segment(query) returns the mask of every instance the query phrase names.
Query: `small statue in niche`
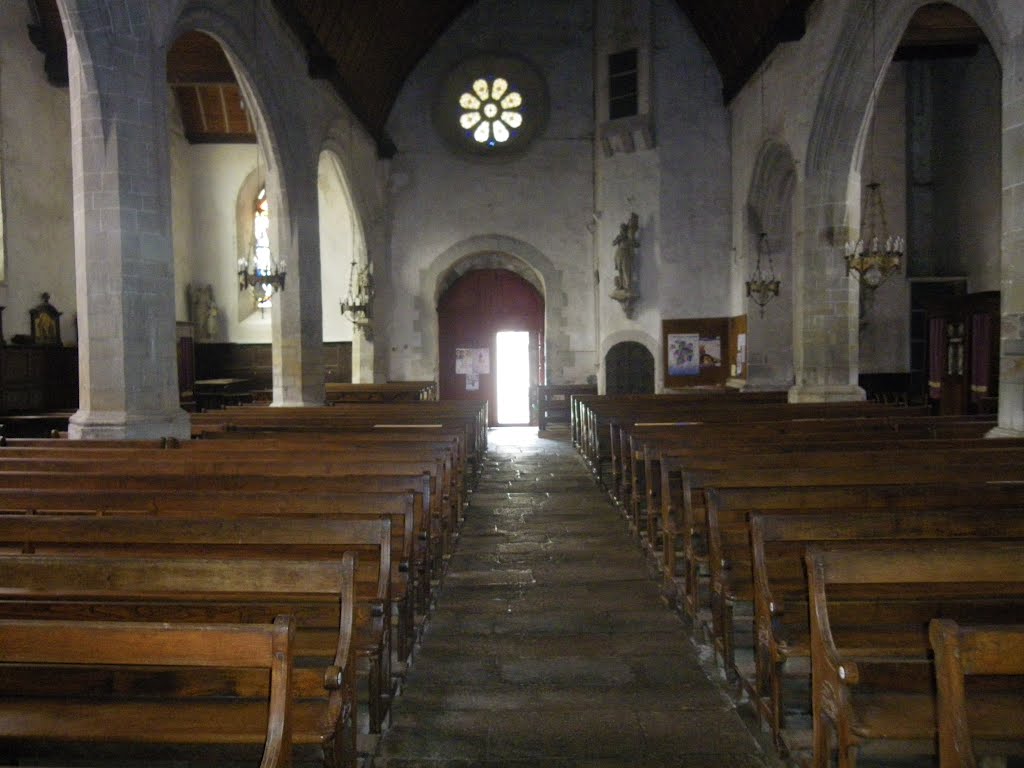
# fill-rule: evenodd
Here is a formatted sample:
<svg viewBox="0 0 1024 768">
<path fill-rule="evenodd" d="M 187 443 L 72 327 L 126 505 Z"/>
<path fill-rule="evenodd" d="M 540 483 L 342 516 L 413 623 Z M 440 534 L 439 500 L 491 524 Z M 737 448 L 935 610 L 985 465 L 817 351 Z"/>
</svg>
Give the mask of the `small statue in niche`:
<svg viewBox="0 0 1024 768">
<path fill-rule="evenodd" d="M 197 341 L 209 341 L 216 338 L 218 330 L 219 309 L 214 299 L 212 285 L 208 284 L 204 286 L 197 286 L 187 285 L 186 290 L 186 296 L 189 312 L 189 318 L 195 328 Z"/>
<path fill-rule="evenodd" d="M 614 280 L 615 289 L 609 296 L 622 304 L 625 313 L 628 318 L 632 318 L 633 306 L 640 294 L 634 289 L 634 274 L 636 266 L 636 257 L 640 242 L 638 237 L 639 223 L 639 217 L 634 211 L 626 222 L 620 225 L 620 232 L 612 242 L 615 247 L 614 260 L 615 275 Z"/>
<path fill-rule="evenodd" d="M 30 310 L 31 343 L 39 345 L 52 346 L 61 346 L 60 327 L 60 317 L 62 313 L 55 309 L 49 302 L 50 295 L 44 291 L 41 295 L 42 302 Z"/>
</svg>

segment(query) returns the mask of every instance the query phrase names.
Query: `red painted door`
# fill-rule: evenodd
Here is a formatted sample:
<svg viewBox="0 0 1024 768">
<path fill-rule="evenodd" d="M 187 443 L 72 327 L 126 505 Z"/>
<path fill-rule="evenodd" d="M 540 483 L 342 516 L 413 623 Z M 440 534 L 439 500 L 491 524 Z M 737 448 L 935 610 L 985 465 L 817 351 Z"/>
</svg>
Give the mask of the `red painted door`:
<svg viewBox="0 0 1024 768">
<path fill-rule="evenodd" d="M 439 376 L 440 396 L 444 399 L 488 399 L 491 424 L 496 424 L 496 334 L 500 331 L 526 331 L 530 333 L 530 349 L 536 351 L 531 357 L 531 386 L 542 382 L 543 358 L 544 301 L 537 289 L 523 278 L 508 270 L 487 269 L 468 272 L 449 287 L 438 302 L 439 348 Z M 486 365 L 481 365 L 479 353 L 474 360 L 458 359 L 457 350 L 486 350 Z M 471 368 L 478 370 L 476 374 L 461 372 Z"/>
</svg>

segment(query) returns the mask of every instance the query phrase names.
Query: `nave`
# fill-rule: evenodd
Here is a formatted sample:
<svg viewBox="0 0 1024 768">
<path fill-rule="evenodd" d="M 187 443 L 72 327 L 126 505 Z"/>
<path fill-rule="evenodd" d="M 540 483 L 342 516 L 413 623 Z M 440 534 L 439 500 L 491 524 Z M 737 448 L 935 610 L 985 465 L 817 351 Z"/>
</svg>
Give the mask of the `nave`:
<svg viewBox="0 0 1024 768">
<path fill-rule="evenodd" d="M 622 518 L 589 475 L 563 432 L 548 432 L 540 439 L 532 428 L 501 428 L 489 431 L 489 451 L 434 610 L 372 766 L 376 768 L 464 768 L 468 766 L 537 766 L 541 768 L 703 766 L 766 766 L 777 759 L 759 746 L 718 680 L 709 676 L 679 616 L 665 607 L 643 557 L 626 530 Z"/>
</svg>

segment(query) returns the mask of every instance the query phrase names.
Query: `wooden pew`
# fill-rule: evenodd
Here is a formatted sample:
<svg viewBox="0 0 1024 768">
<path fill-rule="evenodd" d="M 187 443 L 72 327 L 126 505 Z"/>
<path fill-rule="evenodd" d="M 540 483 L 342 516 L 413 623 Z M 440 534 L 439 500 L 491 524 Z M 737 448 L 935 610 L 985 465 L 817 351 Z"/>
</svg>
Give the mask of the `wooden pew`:
<svg viewBox="0 0 1024 768">
<path fill-rule="evenodd" d="M 166 517 L 187 517 L 247 518 L 270 515 L 290 518 L 323 517 L 354 521 L 389 520 L 391 532 L 389 595 L 396 611 L 397 627 L 392 641 L 399 670 L 407 661 L 426 606 L 420 600 L 418 578 L 430 578 L 419 561 L 424 552 L 416 542 L 424 537 L 418 533 L 417 520 L 422 520 L 422 504 L 416 502 L 416 495 L 399 487 L 392 491 L 381 488 L 377 478 L 348 483 L 349 492 L 311 491 L 299 493 L 285 489 L 251 487 L 227 490 L 209 478 L 193 478 L 190 489 L 181 488 L 177 478 L 148 477 L 134 489 L 110 489 L 102 480 L 93 488 L 85 488 L 72 476 L 44 474 L 30 477 L 25 487 L 0 487 L 0 511 L 9 512 L 98 514 L 103 515 L 133 513 Z"/>
<path fill-rule="evenodd" d="M 354 710 L 353 601 L 354 556 L 348 553 L 340 560 L 287 560 L 224 558 L 99 557 L 19 554 L 0 556 L 0 619 L 96 620 L 265 624 L 280 615 L 294 615 L 296 644 L 331 648 L 327 655 L 296 659 L 292 689 L 292 743 L 297 747 L 312 747 L 326 766 L 354 766 L 356 758 Z M 215 717 L 190 716 L 187 702 L 181 716 L 195 720 L 188 739 L 193 743 L 217 741 L 228 731 L 236 744 L 264 744 L 267 712 L 265 706 L 224 707 Z M 206 676 L 161 674 L 159 691 L 186 693 L 193 688 L 213 686 L 225 695 L 251 690 L 256 681 L 242 670 L 239 674 L 212 680 Z M 135 689 L 145 691 L 158 682 L 142 680 Z M 86 679 L 86 689 L 97 683 Z"/>
<path fill-rule="evenodd" d="M 812 487 L 871 485 L 908 486 L 949 482 L 953 475 L 963 484 L 1015 479 L 1021 476 L 1021 458 L 1012 452 L 1000 458 L 998 451 L 988 451 L 984 462 L 967 452 L 956 464 L 945 467 L 936 464 L 927 456 L 915 460 L 877 462 L 866 468 L 862 463 L 854 466 L 821 466 L 811 459 L 802 464 L 793 457 L 787 457 L 786 462 L 772 467 L 736 467 L 732 470 L 684 472 L 681 511 L 678 519 L 664 520 L 666 569 L 665 575 L 666 591 L 679 589 L 687 611 L 694 617 L 706 604 L 700 599 L 699 574 L 700 568 L 711 568 L 705 503 L 707 486 L 717 489 L 736 488 Z M 675 576 L 675 531 L 682 537 L 683 561 L 682 587 L 678 586 Z M 665 498 L 671 497 L 671 491 L 665 489 L 665 469 L 663 465 L 663 516 Z M 822 454 L 806 454 L 810 458 Z"/>
<path fill-rule="evenodd" d="M 1019 716 L 1024 709 L 1024 690 L 1018 683 L 1024 679 L 1024 624 L 1005 626 L 960 626 L 949 619 L 933 619 L 929 628 L 929 637 L 935 661 L 940 768 L 974 768 L 978 763 L 976 752 L 991 750 L 996 754 L 1004 754 L 1009 745 L 1012 753 L 1020 754 L 1024 749 L 1024 720 Z M 984 690 L 967 692 L 967 678 L 976 675 L 1010 675 L 1018 677 L 1017 690 L 993 692 Z M 975 744 L 983 739 L 990 746 L 977 748 Z"/>
<path fill-rule="evenodd" d="M 775 741 L 780 746 L 802 743 L 799 735 L 785 734 L 784 712 L 805 709 L 808 702 L 792 701 L 786 695 L 785 681 L 798 682 L 809 654 L 808 598 L 803 556 L 808 545 L 828 545 L 838 542 L 891 542 L 991 538 L 1024 539 L 1024 493 L 1010 508 L 999 508 L 979 499 L 975 489 L 964 487 L 959 497 L 941 488 L 932 493 L 912 489 L 901 501 L 900 510 L 858 507 L 796 510 L 769 510 L 753 513 L 749 523 L 749 544 L 744 544 L 751 561 L 736 553 L 729 567 L 725 600 L 752 600 L 753 622 L 748 628 L 756 669 L 738 671 L 744 678 L 744 685 L 762 715 L 770 723 Z M 731 627 L 724 627 L 728 639 L 732 637 Z"/>
<path fill-rule="evenodd" d="M 537 386 L 537 416 L 539 433 L 547 430 L 549 424 L 555 423 L 569 425 L 571 421 L 571 400 L 574 395 L 597 395 L 596 385 L 580 384 L 549 384 Z"/>
<path fill-rule="evenodd" d="M 290 559 L 310 558 L 340 560 L 347 551 L 355 555 L 353 640 L 355 656 L 366 665 L 369 725 L 370 732 L 379 734 L 393 690 L 391 679 L 391 529 L 390 520 L 357 520 L 334 517 L 218 517 L 215 507 L 207 507 L 207 514 L 200 518 L 74 514 L 50 515 L 0 514 L 0 552 L 29 552 L 37 554 L 140 555 L 166 557 L 197 556 Z M 299 647 L 299 652 L 324 652 L 324 648 Z"/>
<path fill-rule="evenodd" d="M 0 620 L 0 678 L 8 680 L 21 669 L 30 673 L 30 679 L 21 676 L 19 690 L 0 693 L 0 740 L 147 743 L 233 743 L 238 735 L 229 727 L 217 728 L 226 711 L 252 706 L 266 710 L 261 768 L 291 765 L 292 704 L 291 691 L 294 627 L 291 617 L 280 617 L 271 624 L 177 624 L 125 621 Z M 39 679 L 42 667 L 71 664 L 81 668 L 129 669 L 133 676 L 166 674 L 168 669 L 185 668 L 215 675 L 220 671 L 266 669 L 270 679 L 264 696 L 236 696 L 225 702 L 222 692 L 216 698 L 159 696 L 155 689 L 146 697 L 76 695 L 66 689 L 38 691 L 31 678 Z"/>
<path fill-rule="evenodd" d="M 813 766 L 823 768 L 830 763 L 831 744 L 835 744 L 839 768 L 852 768 L 862 745 L 893 741 L 919 745 L 923 751 L 933 751 L 936 731 L 935 696 L 932 686 L 933 670 L 929 657 L 928 622 L 936 615 L 963 623 L 1023 623 L 1024 612 L 1024 541 L 1009 542 L 973 541 L 968 545 L 959 542 L 901 545 L 808 547 L 806 555 L 810 603 L 810 641 L 812 666 Z"/>
</svg>

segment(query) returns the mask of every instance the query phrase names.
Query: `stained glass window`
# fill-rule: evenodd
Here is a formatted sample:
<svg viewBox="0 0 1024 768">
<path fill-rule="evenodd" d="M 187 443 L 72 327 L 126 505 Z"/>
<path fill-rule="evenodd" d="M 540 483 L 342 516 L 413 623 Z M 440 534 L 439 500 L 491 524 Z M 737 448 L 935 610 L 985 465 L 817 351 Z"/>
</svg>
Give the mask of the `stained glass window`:
<svg viewBox="0 0 1024 768">
<path fill-rule="evenodd" d="M 522 112 L 523 98 L 520 92 L 514 89 L 507 79 L 499 76 L 489 80 L 485 78 L 477 78 L 472 84 L 471 89 L 462 93 L 459 98 L 461 113 L 459 124 L 469 137 L 478 144 L 492 147 L 505 144 L 516 136 L 524 121 Z"/>
</svg>

